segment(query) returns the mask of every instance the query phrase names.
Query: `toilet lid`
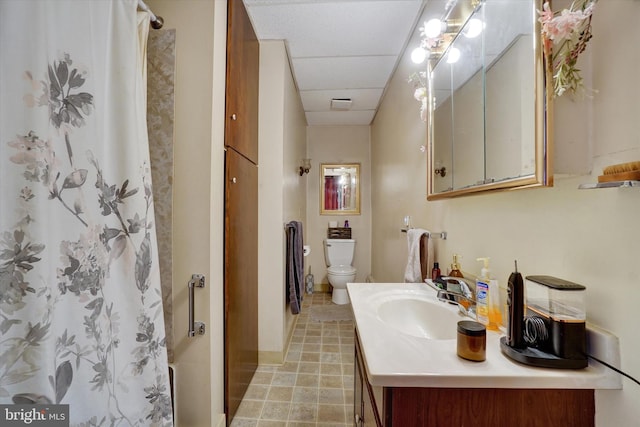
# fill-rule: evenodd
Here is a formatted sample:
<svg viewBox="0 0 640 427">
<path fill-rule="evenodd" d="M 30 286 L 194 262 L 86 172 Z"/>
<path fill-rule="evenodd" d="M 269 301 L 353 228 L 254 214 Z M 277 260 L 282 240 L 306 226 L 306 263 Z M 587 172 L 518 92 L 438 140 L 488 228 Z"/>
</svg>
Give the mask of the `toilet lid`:
<svg viewBox="0 0 640 427">
<path fill-rule="evenodd" d="M 356 273 L 356 269 L 354 267 L 350 266 L 330 266 L 327 271 L 332 274 L 337 275 L 351 275 Z"/>
</svg>

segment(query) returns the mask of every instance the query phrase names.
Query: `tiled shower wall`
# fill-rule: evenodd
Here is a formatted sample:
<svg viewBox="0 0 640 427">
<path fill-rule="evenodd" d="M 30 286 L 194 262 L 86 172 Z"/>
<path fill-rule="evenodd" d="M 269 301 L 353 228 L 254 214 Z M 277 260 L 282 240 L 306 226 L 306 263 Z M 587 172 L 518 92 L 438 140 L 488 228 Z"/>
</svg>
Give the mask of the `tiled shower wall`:
<svg viewBox="0 0 640 427">
<path fill-rule="evenodd" d="M 162 287 L 167 349 L 169 361 L 173 361 L 172 295 L 172 202 L 174 121 L 175 36 L 175 30 L 170 29 L 150 30 L 147 47 L 147 117 L 155 215 L 155 221 L 158 243 L 161 283 Z"/>
</svg>

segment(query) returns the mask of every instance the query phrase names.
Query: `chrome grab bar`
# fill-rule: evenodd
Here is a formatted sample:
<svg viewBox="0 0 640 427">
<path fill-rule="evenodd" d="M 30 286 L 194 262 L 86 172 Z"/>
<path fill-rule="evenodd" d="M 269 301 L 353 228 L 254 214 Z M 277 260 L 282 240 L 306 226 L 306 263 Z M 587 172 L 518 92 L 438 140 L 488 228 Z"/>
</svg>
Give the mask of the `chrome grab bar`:
<svg viewBox="0 0 640 427">
<path fill-rule="evenodd" d="M 192 274 L 192 279 L 188 282 L 189 294 L 189 325 L 188 336 L 193 337 L 197 335 L 205 335 L 205 322 L 194 322 L 194 291 L 195 287 L 204 288 L 205 284 L 205 276 L 200 274 Z"/>
</svg>

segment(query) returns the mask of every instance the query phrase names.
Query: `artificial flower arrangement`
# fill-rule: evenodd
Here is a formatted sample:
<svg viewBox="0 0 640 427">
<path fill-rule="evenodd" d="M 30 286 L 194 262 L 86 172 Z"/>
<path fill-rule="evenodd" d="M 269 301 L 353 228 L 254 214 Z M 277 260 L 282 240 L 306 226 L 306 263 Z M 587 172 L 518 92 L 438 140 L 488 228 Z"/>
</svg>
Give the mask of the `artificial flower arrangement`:
<svg viewBox="0 0 640 427">
<path fill-rule="evenodd" d="M 423 121 L 427 122 L 427 115 L 428 111 L 427 107 L 427 103 L 428 95 L 427 97 L 426 75 L 426 71 L 414 72 L 409 78 L 408 82 L 413 85 L 414 89 L 414 97 L 421 105 L 420 112 L 420 116 Z"/>
<path fill-rule="evenodd" d="M 583 80 L 576 65 L 579 56 L 585 49 L 588 42 L 592 38 L 591 27 L 591 19 L 597 0 L 574 0 L 569 8 L 556 12 L 552 11 L 548 2 L 544 2 L 543 9 L 539 13 L 539 21 L 542 25 L 541 30 L 544 54 L 553 78 L 553 92 L 555 96 L 561 96 L 568 91 L 573 94 L 578 94 L 584 90 Z"/>
</svg>

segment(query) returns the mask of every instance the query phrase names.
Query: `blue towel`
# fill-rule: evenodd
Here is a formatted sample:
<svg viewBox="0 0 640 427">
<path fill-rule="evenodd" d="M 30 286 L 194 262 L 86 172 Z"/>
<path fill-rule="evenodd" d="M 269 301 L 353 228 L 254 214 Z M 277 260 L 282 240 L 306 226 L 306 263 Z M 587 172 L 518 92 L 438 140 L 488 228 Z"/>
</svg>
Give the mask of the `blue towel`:
<svg viewBox="0 0 640 427">
<path fill-rule="evenodd" d="M 286 246 L 286 271 L 285 288 L 291 311 L 294 314 L 299 314 L 301 310 L 301 302 L 303 298 L 304 291 L 303 272 L 304 267 L 303 260 L 303 234 L 302 223 L 297 221 L 291 221 L 286 226 L 287 241 Z"/>
</svg>

